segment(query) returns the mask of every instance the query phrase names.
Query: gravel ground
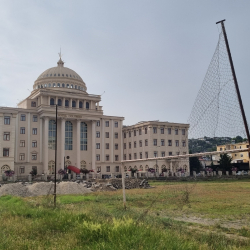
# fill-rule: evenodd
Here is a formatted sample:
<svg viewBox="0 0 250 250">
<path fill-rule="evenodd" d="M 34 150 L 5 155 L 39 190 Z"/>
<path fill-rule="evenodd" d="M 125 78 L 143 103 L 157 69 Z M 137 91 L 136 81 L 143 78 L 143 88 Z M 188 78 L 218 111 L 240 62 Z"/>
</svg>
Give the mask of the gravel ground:
<svg viewBox="0 0 250 250">
<path fill-rule="evenodd" d="M 17 183 L 11 184 L 6 184 L 1 186 L 0 189 L 0 196 L 7 195 L 26 197 L 29 196 L 37 196 L 44 195 L 53 194 L 54 190 L 54 183 L 50 182 L 38 182 L 40 183 L 28 184 Z M 57 186 L 57 194 L 82 194 L 89 193 L 92 191 L 91 190 L 87 188 L 81 183 L 80 184 L 73 182 L 60 182 Z"/>
</svg>

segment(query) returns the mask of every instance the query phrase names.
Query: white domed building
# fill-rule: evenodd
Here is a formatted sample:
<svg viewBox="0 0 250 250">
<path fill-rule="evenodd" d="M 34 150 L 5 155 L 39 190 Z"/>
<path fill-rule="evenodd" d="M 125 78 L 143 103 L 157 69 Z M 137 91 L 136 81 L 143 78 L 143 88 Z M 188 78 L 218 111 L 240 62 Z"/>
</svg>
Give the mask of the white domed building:
<svg viewBox="0 0 250 250">
<path fill-rule="evenodd" d="M 29 96 L 18 104 L 18 108 L 3 107 L 0 109 L 3 138 L 0 149 L 3 153 L 3 157 L 0 158 L 0 167 L 1 173 L 9 169 L 15 170 L 18 175 L 28 175 L 33 169 L 37 169 L 37 174 L 47 173 L 48 175 L 54 173 L 55 161 L 55 131 L 56 129 L 55 118 L 56 111 L 55 104 L 58 104 L 58 124 L 57 159 L 57 170 L 66 167 L 70 165 L 79 168 L 85 168 L 105 174 L 120 173 L 120 169 L 122 153 L 122 131 L 123 117 L 105 116 L 99 103 L 101 100 L 101 96 L 88 94 L 86 84 L 76 72 L 64 66 L 64 62 L 60 59 L 55 67 L 49 68 L 38 77 L 33 86 L 33 90 Z"/>
</svg>

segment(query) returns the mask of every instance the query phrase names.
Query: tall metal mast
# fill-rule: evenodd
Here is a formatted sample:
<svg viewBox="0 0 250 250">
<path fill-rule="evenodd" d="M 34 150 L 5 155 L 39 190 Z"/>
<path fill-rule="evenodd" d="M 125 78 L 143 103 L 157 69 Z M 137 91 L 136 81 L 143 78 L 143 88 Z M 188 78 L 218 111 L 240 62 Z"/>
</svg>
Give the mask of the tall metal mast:
<svg viewBox="0 0 250 250">
<path fill-rule="evenodd" d="M 237 80 L 235 71 L 231 54 L 228 41 L 226 32 L 224 24 L 225 19 L 217 22 L 216 23 L 216 24 L 221 23 L 221 25 L 224 37 L 227 50 L 228 55 L 231 68 L 232 73 L 235 86 L 238 99 L 241 111 L 244 124 L 247 137 L 249 145 L 250 143 L 250 136 L 248 126 L 242 101 L 241 97 Z M 250 153 L 249 151 L 249 155 L 250 157 Z M 250 161 L 249 162 L 250 164 Z"/>
</svg>

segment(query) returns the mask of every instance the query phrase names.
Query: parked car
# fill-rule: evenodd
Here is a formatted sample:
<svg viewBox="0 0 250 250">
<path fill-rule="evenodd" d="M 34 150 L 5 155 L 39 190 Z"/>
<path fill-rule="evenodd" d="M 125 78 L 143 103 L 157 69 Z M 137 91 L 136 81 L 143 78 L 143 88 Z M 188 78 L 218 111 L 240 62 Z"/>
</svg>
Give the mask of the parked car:
<svg viewBox="0 0 250 250">
<path fill-rule="evenodd" d="M 247 172 L 243 170 L 244 171 L 239 171 L 235 174 L 238 175 L 248 175 L 248 172 Z"/>
</svg>

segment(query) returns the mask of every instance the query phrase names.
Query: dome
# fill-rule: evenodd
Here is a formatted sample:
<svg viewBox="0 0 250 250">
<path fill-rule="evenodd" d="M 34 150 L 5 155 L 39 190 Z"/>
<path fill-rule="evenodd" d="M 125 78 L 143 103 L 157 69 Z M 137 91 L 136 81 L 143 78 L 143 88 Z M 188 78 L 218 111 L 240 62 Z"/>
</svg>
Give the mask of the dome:
<svg viewBox="0 0 250 250">
<path fill-rule="evenodd" d="M 58 62 L 57 61 L 58 66 L 57 67 L 53 67 L 46 70 L 41 74 L 39 76 L 35 82 L 34 86 L 33 87 L 34 89 L 39 88 L 54 87 L 69 86 L 69 88 L 74 88 L 80 90 L 86 91 L 86 85 L 80 76 L 73 70 L 64 66 L 64 63 L 61 58 L 60 58 Z"/>
</svg>

